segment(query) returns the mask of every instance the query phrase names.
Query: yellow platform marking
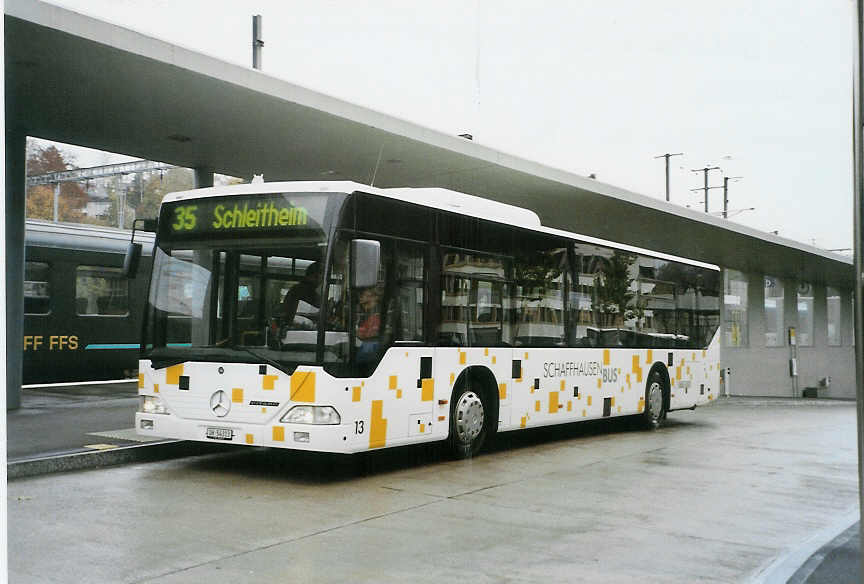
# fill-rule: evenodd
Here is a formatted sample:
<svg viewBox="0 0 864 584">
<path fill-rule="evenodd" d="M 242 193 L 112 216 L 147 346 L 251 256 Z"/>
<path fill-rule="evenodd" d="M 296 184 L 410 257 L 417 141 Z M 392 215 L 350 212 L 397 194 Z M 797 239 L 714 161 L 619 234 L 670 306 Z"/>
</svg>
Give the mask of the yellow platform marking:
<svg viewBox="0 0 864 584">
<path fill-rule="evenodd" d="M 237 403 L 243 403 L 244 399 L 244 390 L 241 388 L 232 388 L 232 402 Z"/>
<path fill-rule="evenodd" d="M 559 392 L 550 392 L 549 395 L 548 413 L 552 414 L 558 412 Z"/>
<path fill-rule="evenodd" d="M 159 384 L 154 384 L 154 393 L 159 393 Z"/>
<path fill-rule="evenodd" d="M 275 387 L 275 382 L 279 377 L 276 375 L 264 375 L 262 378 L 262 390 L 273 390 Z"/>
<path fill-rule="evenodd" d="M 290 379 L 290 399 L 294 401 L 311 403 L 315 401 L 315 393 L 316 385 L 315 372 L 295 372 Z"/>
<path fill-rule="evenodd" d="M 99 443 L 95 444 L 83 445 L 84 449 L 85 448 L 96 450 L 107 450 L 116 448 L 119 446 L 114 444 Z"/>
<path fill-rule="evenodd" d="M 387 423 L 387 419 L 383 417 L 383 400 L 373 400 L 371 406 L 371 416 L 369 438 L 369 448 L 379 448 L 385 446 L 386 442 Z"/>
<path fill-rule="evenodd" d="M 609 365 L 610 363 L 610 350 L 608 349 L 604 349 L 603 354 L 603 364 L 605 365 Z"/>
<path fill-rule="evenodd" d="M 246 444 L 250 444 L 250 445 L 254 443 L 254 438 L 253 434 L 251 434 L 247 433 L 245 436 L 245 440 Z"/>
<path fill-rule="evenodd" d="M 272 437 L 273 441 L 284 441 L 285 437 L 285 428 L 281 426 L 274 426 L 272 429 Z"/>
<path fill-rule="evenodd" d="M 505 400 L 507 396 L 507 392 L 506 383 L 500 383 L 498 386 L 499 395 L 499 399 L 501 400 Z"/>
<path fill-rule="evenodd" d="M 421 383 L 421 401 L 429 401 L 433 400 L 434 396 L 434 379 L 430 378 L 426 379 L 423 379 Z"/>
<path fill-rule="evenodd" d="M 389 378 L 389 389 L 393 390 L 397 389 L 398 381 L 398 377 L 395 375 L 390 375 Z"/>
<path fill-rule="evenodd" d="M 144 375 L 143 373 L 139 373 L 138 378 L 138 387 L 139 389 L 144 387 Z"/>
<path fill-rule="evenodd" d="M 359 386 L 354 386 L 352 389 L 352 400 L 353 402 L 357 402 L 361 401 L 361 394 L 362 388 Z"/>
<path fill-rule="evenodd" d="M 166 384 L 173 385 L 179 385 L 179 378 L 183 373 L 184 364 L 180 364 L 166 368 Z"/>
</svg>

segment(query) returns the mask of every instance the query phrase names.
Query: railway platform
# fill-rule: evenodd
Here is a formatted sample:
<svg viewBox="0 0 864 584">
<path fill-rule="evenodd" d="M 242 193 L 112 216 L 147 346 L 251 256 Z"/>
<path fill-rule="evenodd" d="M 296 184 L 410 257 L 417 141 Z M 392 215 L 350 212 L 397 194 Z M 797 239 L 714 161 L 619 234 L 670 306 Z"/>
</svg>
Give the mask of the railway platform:
<svg viewBox="0 0 864 584">
<path fill-rule="evenodd" d="M 7 413 L 7 471 L 9 479 L 67 470 L 90 468 L 140 460 L 151 460 L 213 451 L 209 445 L 150 438 L 137 436 L 133 427 L 135 411 L 137 407 L 137 380 L 115 380 L 109 381 L 54 384 L 24 386 L 21 408 Z"/>
</svg>

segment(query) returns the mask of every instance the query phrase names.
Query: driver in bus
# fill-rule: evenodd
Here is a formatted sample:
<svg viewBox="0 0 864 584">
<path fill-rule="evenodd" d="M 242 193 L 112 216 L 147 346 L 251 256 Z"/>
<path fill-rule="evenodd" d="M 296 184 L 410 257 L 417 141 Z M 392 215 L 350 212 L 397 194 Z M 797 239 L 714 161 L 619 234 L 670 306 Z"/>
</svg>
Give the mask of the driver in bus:
<svg viewBox="0 0 864 584">
<path fill-rule="evenodd" d="M 317 314 L 317 310 L 320 306 L 320 262 L 314 262 L 307 267 L 302 280 L 290 289 L 285 295 L 282 302 L 282 315 L 286 324 L 293 328 L 299 327 L 304 328 L 304 324 L 314 328 L 314 323 L 309 317 Z M 300 323 L 294 321 L 302 319 Z M 303 306 L 301 302 L 307 305 Z"/>
</svg>

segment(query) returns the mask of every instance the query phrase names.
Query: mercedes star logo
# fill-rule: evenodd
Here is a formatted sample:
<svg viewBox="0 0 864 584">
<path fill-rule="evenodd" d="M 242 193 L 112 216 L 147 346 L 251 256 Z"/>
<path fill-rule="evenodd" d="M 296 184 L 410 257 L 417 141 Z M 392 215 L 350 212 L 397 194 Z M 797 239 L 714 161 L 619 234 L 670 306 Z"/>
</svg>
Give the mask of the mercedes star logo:
<svg viewBox="0 0 864 584">
<path fill-rule="evenodd" d="M 216 416 L 221 418 L 225 416 L 230 412 L 231 402 L 228 396 L 224 391 L 218 390 L 211 395 L 210 402 L 210 408 L 212 413 Z"/>
</svg>

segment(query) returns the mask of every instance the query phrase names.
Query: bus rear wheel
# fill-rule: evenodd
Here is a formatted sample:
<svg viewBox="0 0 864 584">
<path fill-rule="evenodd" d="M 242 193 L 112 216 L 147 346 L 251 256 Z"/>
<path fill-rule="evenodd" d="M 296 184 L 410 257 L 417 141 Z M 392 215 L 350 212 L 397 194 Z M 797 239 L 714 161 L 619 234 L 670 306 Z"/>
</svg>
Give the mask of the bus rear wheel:
<svg viewBox="0 0 864 584">
<path fill-rule="evenodd" d="M 643 419 L 645 426 L 649 429 L 659 428 L 666 416 L 665 397 L 664 393 L 665 389 L 665 383 L 662 374 L 656 369 L 650 373 L 646 386 L 645 397 L 645 407 L 643 413 Z"/>
<path fill-rule="evenodd" d="M 464 459 L 472 457 L 480 450 L 488 433 L 488 429 L 490 409 L 481 390 L 477 388 L 470 382 L 467 381 L 454 391 L 451 403 L 449 440 L 448 441 L 450 449 L 457 458 Z"/>
</svg>

